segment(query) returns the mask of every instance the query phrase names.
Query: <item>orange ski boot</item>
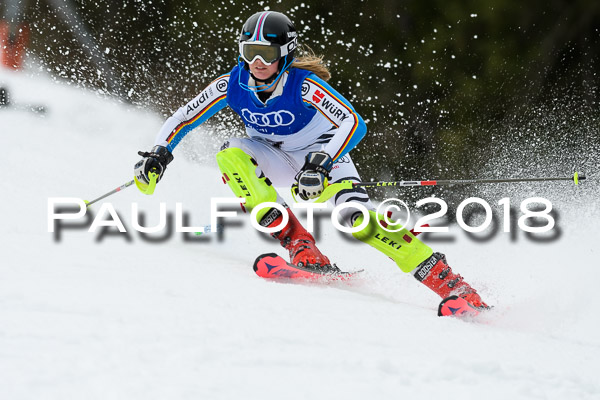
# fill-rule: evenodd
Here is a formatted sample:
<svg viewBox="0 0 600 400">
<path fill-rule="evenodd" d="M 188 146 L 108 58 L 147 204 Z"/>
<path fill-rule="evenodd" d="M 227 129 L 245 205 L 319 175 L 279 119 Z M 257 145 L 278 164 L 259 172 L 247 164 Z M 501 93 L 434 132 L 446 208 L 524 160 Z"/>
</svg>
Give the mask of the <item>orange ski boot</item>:
<svg viewBox="0 0 600 400">
<path fill-rule="evenodd" d="M 328 258 L 320 252 L 316 246 L 314 237 L 305 229 L 287 206 L 284 206 L 289 217 L 287 225 L 280 231 L 270 234 L 275 238 L 279 240 L 281 244 L 289 253 L 291 263 L 298 266 L 308 268 L 331 268 L 331 264 Z M 277 208 L 273 208 L 267 212 L 260 222 L 260 225 L 267 227 L 273 227 L 279 225 L 283 219 L 283 214 Z"/>
<path fill-rule="evenodd" d="M 488 309 L 487 303 L 483 302 L 477 291 L 468 284 L 459 274 L 455 274 L 447 263 L 444 255 L 440 253 L 433 253 L 433 255 L 418 266 L 413 272 L 416 279 L 432 290 L 437 294 L 444 299 L 453 296 L 457 296 L 465 300 L 474 307 L 480 309 Z"/>
</svg>

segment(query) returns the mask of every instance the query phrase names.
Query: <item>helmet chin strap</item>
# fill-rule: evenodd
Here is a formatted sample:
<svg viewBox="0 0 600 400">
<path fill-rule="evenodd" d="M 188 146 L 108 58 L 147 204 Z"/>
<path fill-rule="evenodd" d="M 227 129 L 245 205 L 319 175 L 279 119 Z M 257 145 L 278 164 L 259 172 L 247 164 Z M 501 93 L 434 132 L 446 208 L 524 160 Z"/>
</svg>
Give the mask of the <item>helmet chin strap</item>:
<svg viewBox="0 0 600 400">
<path fill-rule="evenodd" d="M 262 82 L 266 85 L 270 84 L 277 78 L 279 74 L 279 69 L 278 71 L 272 74 L 269 78 L 265 79 L 259 79 L 252 74 L 252 72 L 249 72 L 250 76 L 257 82 Z"/>
</svg>

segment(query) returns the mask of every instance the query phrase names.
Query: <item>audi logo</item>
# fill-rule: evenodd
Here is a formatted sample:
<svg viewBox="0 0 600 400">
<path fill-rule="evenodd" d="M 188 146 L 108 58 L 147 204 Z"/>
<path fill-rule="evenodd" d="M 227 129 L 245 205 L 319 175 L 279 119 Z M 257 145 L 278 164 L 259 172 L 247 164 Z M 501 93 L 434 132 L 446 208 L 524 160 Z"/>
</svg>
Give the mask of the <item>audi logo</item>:
<svg viewBox="0 0 600 400">
<path fill-rule="evenodd" d="M 252 113 L 249 109 L 244 108 L 246 109 L 242 109 L 242 116 L 248 123 L 260 126 L 261 127 L 271 127 L 288 126 L 292 124 L 295 120 L 295 116 L 290 112 L 286 110 L 281 110 L 276 112 L 262 113 Z"/>
</svg>

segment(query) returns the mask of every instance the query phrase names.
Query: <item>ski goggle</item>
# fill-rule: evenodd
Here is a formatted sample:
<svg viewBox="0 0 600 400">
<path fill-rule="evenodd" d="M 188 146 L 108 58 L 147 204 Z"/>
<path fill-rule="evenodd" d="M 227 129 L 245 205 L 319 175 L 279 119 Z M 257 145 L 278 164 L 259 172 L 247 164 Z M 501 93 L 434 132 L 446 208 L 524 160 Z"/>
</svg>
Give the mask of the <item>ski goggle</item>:
<svg viewBox="0 0 600 400">
<path fill-rule="evenodd" d="M 256 59 L 260 59 L 265 65 L 269 65 L 292 52 L 297 46 L 297 39 L 295 38 L 287 44 L 281 46 L 261 41 L 244 41 L 239 43 L 239 53 L 243 60 L 250 64 L 256 61 Z"/>
</svg>

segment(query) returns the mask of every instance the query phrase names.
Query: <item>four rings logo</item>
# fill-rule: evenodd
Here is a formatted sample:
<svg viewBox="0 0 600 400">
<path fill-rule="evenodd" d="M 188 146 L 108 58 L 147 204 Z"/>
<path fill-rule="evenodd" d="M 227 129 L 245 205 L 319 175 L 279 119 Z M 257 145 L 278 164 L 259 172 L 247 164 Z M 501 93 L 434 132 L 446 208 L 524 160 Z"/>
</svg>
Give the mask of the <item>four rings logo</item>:
<svg viewBox="0 0 600 400">
<path fill-rule="evenodd" d="M 242 116 L 248 123 L 260 126 L 261 127 L 270 127 L 287 126 L 292 124 L 295 120 L 295 116 L 290 112 L 286 110 L 281 110 L 276 112 L 262 113 L 253 113 L 248 109 L 244 108 L 242 111 Z"/>
</svg>

